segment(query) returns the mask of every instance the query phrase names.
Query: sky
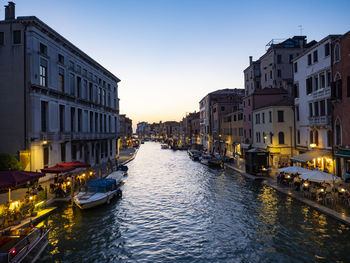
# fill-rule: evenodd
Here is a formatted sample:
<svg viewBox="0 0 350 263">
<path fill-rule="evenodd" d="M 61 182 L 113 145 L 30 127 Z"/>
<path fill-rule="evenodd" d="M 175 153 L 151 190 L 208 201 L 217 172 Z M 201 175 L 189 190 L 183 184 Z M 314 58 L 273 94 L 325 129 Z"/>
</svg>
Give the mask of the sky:
<svg viewBox="0 0 350 263">
<path fill-rule="evenodd" d="M 171 120 L 180 121 L 187 113 L 199 110 L 199 102 L 207 93 L 224 88 L 244 88 L 243 70 L 249 65 L 249 55 L 255 60 L 264 55 L 266 43 L 275 38 L 283 39 L 301 34 L 299 25 L 302 25 L 302 34 L 307 36 L 308 41 L 319 40 L 330 34 L 343 34 L 350 30 L 350 1 L 346 0 L 270 1 L 200 0 L 75 0 L 13 0 L 16 4 L 16 16 L 36 16 L 70 41 L 122 80 L 119 85 L 120 113 L 125 114 L 133 120 L 133 126 L 142 121 L 155 122 Z M 1 0 L 0 16 L 3 20 L 4 13 L 3 6 L 8 2 Z"/>
</svg>

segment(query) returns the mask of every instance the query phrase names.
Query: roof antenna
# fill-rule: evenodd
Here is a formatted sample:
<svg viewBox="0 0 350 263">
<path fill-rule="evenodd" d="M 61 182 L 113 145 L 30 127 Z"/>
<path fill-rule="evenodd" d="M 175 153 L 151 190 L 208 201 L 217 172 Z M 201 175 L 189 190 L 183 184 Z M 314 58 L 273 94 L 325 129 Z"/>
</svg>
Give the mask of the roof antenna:
<svg viewBox="0 0 350 263">
<path fill-rule="evenodd" d="M 302 25 L 298 25 L 300 32 L 300 36 L 302 36 L 302 33 L 303 29 Z"/>
</svg>

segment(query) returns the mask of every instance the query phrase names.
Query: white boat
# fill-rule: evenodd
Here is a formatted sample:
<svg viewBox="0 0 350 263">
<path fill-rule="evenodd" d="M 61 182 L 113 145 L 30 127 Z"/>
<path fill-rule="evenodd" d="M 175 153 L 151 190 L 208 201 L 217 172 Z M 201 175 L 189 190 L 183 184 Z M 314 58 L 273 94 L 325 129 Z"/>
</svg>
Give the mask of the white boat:
<svg viewBox="0 0 350 263">
<path fill-rule="evenodd" d="M 37 228 L 29 227 L 24 228 L 19 228 L 6 231 L 3 232 L 0 237 L 0 262 L 13 263 L 25 262 L 29 262 L 33 263 L 37 260 L 42 252 L 48 244 L 49 234 L 49 229 L 43 227 Z"/>
<path fill-rule="evenodd" d="M 114 179 L 116 180 L 116 184 L 119 185 L 122 183 L 122 180 L 125 175 L 126 172 L 122 171 L 115 171 L 113 172 L 106 177 L 106 179 L 111 178 L 109 179 Z"/>
<path fill-rule="evenodd" d="M 169 148 L 167 144 L 162 144 L 161 147 L 161 149 L 168 149 Z"/>
<path fill-rule="evenodd" d="M 111 199 L 115 197 L 115 196 L 120 197 L 122 193 L 120 189 L 117 184 L 116 179 L 108 178 L 102 179 L 96 179 L 90 182 L 84 186 L 81 192 L 74 197 L 74 203 L 81 209 L 87 209 L 108 203 L 109 203 Z"/>
</svg>

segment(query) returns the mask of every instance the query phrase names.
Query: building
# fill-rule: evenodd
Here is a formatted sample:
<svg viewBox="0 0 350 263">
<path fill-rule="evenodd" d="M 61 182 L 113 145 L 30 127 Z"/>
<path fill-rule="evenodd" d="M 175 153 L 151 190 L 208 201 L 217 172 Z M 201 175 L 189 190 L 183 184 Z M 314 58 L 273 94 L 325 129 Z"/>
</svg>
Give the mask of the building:
<svg viewBox="0 0 350 263">
<path fill-rule="evenodd" d="M 0 94 L 0 118 L 2 127 L 0 131 L 0 152 L 18 155 L 26 170 L 38 171 L 44 167 L 53 166 L 59 162 L 68 162 L 74 160 L 87 162 L 93 165 L 106 163 L 110 160 L 115 161 L 118 155 L 117 142 L 119 135 L 119 117 L 118 78 L 62 36 L 35 16 L 15 17 L 15 4 L 10 1 L 5 10 L 5 20 L 0 21 L 0 81 L 1 85 Z"/>
<path fill-rule="evenodd" d="M 198 140 L 199 136 L 199 131 L 200 127 L 199 122 L 200 124 L 200 113 L 198 112 L 194 112 L 192 113 L 188 113 L 183 119 L 180 126 L 182 127 L 181 133 L 183 137 L 182 140 L 183 141 L 188 145 L 195 144 L 199 144 Z"/>
<path fill-rule="evenodd" d="M 200 129 L 201 143 L 206 150 L 212 151 L 217 145 L 215 147 L 215 141 L 218 141 L 220 128 L 220 120 L 222 116 L 229 112 L 227 109 L 231 109 L 241 103 L 241 99 L 244 94 L 244 89 L 222 89 L 210 93 L 205 96 L 200 102 Z"/>
<path fill-rule="evenodd" d="M 260 80 L 261 75 L 260 70 L 260 60 L 254 61 L 252 56 L 249 56 L 249 65 L 244 71 L 244 76 L 245 92 L 245 96 L 251 95 L 251 94 L 260 89 L 261 89 Z"/>
<path fill-rule="evenodd" d="M 273 102 L 258 108 L 253 111 L 254 129 L 253 147 L 256 148 L 268 151 L 270 158 L 268 163 L 270 167 L 278 168 L 283 164 L 287 164 L 293 155 L 294 143 L 294 122 L 293 99 L 286 97 L 279 101 Z"/>
<path fill-rule="evenodd" d="M 286 97 L 290 97 L 287 91 L 283 89 L 275 88 L 265 88 L 267 89 L 262 89 L 255 92 L 243 98 L 243 134 L 244 142 L 241 146 L 243 151 L 244 151 L 251 147 L 253 143 L 254 130 L 253 119 L 253 111 L 264 106 L 281 100 Z"/>
<path fill-rule="evenodd" d="M 333 130 L 333 136 L 332 136 L 334 148 L 332 153 L 335 153 L 336 169 L 336 175 L 343 178 L 345 173 L 350 173 L 350 122 L 349 118 L 350 108 L 350 31 L 339 38 L 333 41 L 331 54 L 332 58 L 332 67 L 333 85 L 332 89 L 333 105 L 334 105 L 332 122 Z"/>
<path fill-rule="evenodd" d="M 151 135 L 151 127 L 149 123 L 145 122 L 139 122 L 137 125 L 136 134 L 137 134 L 139 138 L 150 137 Z"/>
<path fill-rule="evenodd" d="M 222 143 L 224 143 L 223 150 L 226 156 L 239 159 L 242 155 L 241 148 L 241 144 L 243 141 L 243 111 L 241 106 L 240 108 L 236 109 L 232 112 L 225 115 L 221 118 L 221 129 L 220 133 L 222 134 Z"/>
<path fill-rule="evenodd" d="M 123 146 L 124 147 L 131 146 L 131 140 L 133 132 L 132 129 L 132 120 L 125 116 L 127 115 L 123 114 L 121 115 L 120 116 L 120 135 L 121 143 Z"/>
<path fill-rule="evenodd" d="M 332 126 L 331 87 L 332 77 L 331 68 L 332 64 L 331 59 L 331 46 L 334 40 L 340 36 L 336 35 L 329 35 L 311 47 L 294 59 L 294 83 L 295 97 L 294 101 L 295 105 L 296 135 L 296 149 L 299 154 L 308 154 L 304 156 L 292 158 L 296 161 L 307 163 L 311 166 L 326 170 L 330 172 L 333 172 L 332 149 Z"/>
</svg>

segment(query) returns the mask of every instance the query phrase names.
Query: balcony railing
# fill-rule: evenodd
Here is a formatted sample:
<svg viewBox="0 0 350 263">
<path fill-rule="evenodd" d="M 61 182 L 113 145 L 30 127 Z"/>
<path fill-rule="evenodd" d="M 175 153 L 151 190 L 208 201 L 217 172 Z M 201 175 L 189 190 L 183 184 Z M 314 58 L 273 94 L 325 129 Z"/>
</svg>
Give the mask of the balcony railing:
<svg viewBox="0 0 350 263">
<path fill-rule="evenodd" d="M 311 116 L 313 117 L 309 117 L 309 124 L 312 126 L 326 126 L 330 125 L 330 120 L 331 122 L 330 116 Z"/>
<path fill-rule="evenodd" d="M 326 87 L 328 88 L 324 88 L 316 91 L 312 93 L 313 99 L 319 99 L 330 98 L 331 96 L 331 87 Z"/>
</svg>

